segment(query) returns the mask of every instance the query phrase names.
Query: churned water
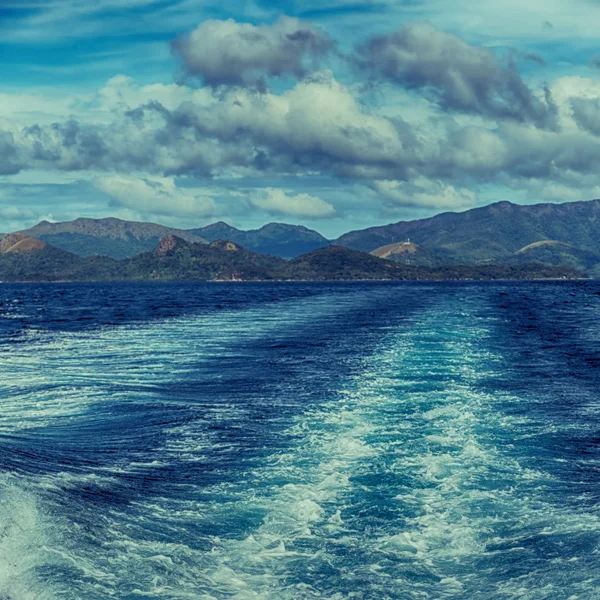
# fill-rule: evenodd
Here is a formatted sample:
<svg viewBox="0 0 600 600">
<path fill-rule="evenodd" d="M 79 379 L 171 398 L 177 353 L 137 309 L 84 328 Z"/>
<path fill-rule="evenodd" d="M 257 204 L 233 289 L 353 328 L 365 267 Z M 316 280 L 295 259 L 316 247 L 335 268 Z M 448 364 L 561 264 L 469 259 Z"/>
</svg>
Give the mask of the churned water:
<svg viewBox="0 0 600 600">
<path fill-rule="evenodd" d="M 600 286 L 592 282 L 463 284 L 465 283 L 8 285 L 0 286 L 0 596 L 2 600 L 266 599 L 270 600 L 325 599 L 587 600 L 600 598 Z"/>
</svg>

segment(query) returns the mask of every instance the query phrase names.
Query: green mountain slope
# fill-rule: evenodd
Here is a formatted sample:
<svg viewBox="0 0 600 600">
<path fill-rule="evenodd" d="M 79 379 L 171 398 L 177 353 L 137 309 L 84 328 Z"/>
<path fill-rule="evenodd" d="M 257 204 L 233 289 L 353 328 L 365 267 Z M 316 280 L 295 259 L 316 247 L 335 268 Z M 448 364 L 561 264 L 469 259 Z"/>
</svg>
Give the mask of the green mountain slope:
<svg viewBox="0 0 600 600">
<path fill-rule="evenodd" d="M 186 231 L 167 227 L 153 223 L 132 222 L 114 218 L 96 219 L 81 218 L 70 222 L 52 223 L 45 221 L 23 232 L 28 235 L 40 239 L 54 246 L 73 253 L 79 256 L 92 256 L 96 255 L 105 256 L 117 259 L 129 257 L 152 250 L 157 246 L 161 239 L 169 235 L 176 235 L 190 242 L 201 243 L 205 241 L 200 237 Z"/>
<path fill-rule="evenodd" d="M 218 240 L 209 244 L 191 244 L 175 236 L 164 238 L 153 252 L 120 261 L 116 271 L 118 278 L 136 280 L 183 280 L 187 279 L 208 280 L 267 280 L 275 278 L 279 270 L 285 265 L 285 261 L 280 258 L 253 253 L 231 242 Z"/>
<path fill-rule="evenodd" d="M 329 280 L 396 279 L 405 279 L 406 271 L 398 265 L 392 262 L 358 251 L 338 246 L 328 246 L 311 252 L 291 260 L 286 266 L 281 276 L 288 279 Z"/>
<path fill-rule="evenodd" d="M 243 231 L 230 226 L 223 222 L 219 222 L 203 228 L 188 230 L 192 234 L 197 235 L 209 241 L 224 239 L 234 242 L 254 252 L 276 256 L 286 259 L 290 259 L 313 250 L 329 245 L 329 241 L 319 233 L 306 227 L 279 223 L 270 223 L 256 230 Z"/>
<path fill-rule="evenodd" d="M 131 258 L 116 260 L 106 257 L 81 257 L 17 233 L 16 238 L 6 244 L 4 251 L 0 250 L 0 281 L 111 281 L 186 280 L 209 281 L 320 280 L 384 280 L 497 279 L 574 278 L 582 275 L 569 267 L 537 265 L 450 267 L 430 268 L 402 265 L 358 251 L 338 246 L 330 246 L 318 249 L 288 262 L 280 258 L 253 253 L 229 241 L 218 240 L 210 244 L 190 243 L 174 236 L 165 237 L 155 250 Z"/>
<path fill-rule="evenodd" d="M 402 222 L 350 232 L 340 237 L 335 243 L 360 250 L 371 251 L 385 245 L 404 241 L 408 238 L 427 249 L 446 251 L 459 263 L 473 263 L 510 256 L 527 245 L 545 240 L 553 240 L 568 243 L 580 249 L 600 253 L 600 199 L 591 201 L 560 204 L 515 205 L 509 202 L 501 202 L 459 213 L 443 213 L 427 219 Z"/>
<path fill-rule="evenodd" d="M 370 254 L 401 264 L 409 264 L 415 266 L 420 266 L 431 267 L 445 265 L 452 265 L 457 263 L 455 256 L 450 252 L 438 249 L 428 249 L 411 242 L 398 242 L 400 243 L 389 244 L 376 249 L 370 252 Z"/>
<path fill-rule="evenodd" d="M 288 279 L 295 280 L 487 280 L 509 279 L 516 280 L 541 279 L 568 279 L 582 277 L 582 273 L 568 266 L 554 266 L 535 264 L 514 265 L 446 266 L 428 267 L 400 264 L 362 252 L 338 246 L 329 246 L 299 257 L 289 262 L 282 274 Z"/>
<path fill-rule="evenodd" d="M 113 259 L 103 257 L 79 257 L 61 249 L 46 244 L 42 247 L 32 250 L 13 250 L 0 253 L 0 282 L 25 281 L 97 281 L 114 279 L 116 263 Z"/>
<path fill-rule="evenodd" d="M 516 265 L 529 263 L 533 262 L 550 265 L 566 265 L 586 272 L 595 277 L 600 276 L 600 253 L 587 250 L 583 250 L 566 243 L 552 240 L 546 240 L 526 246 L 510 256 L 502 259 L 502 264 Z"/>
</svg>

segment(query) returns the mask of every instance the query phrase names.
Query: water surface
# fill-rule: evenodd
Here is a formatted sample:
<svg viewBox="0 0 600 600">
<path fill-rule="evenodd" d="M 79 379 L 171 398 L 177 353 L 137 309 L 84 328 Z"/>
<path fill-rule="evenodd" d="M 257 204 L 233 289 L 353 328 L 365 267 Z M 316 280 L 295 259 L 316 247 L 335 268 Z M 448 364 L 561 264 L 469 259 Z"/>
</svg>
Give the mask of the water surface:
<svg viewBox="0 0 600 600">
<path fill-rule="evenodd" d="M 593 282 L 552 283 L 94 284 L 1 285 L 0 299 L 0 598 L 53 600 L 228 599 L 557 599 L 600 599 L 600 284 Z"/>
</svg>

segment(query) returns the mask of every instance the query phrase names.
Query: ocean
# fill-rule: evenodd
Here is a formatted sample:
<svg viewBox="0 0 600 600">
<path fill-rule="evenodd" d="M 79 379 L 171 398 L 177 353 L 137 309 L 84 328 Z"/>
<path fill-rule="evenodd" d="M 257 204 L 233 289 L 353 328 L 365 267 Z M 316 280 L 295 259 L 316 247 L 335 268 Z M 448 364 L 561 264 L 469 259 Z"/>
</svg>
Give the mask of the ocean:
<svg viewBox="0 0 600 600">
<path fill-rule="evenodd" d="M 264 283 L 2 284 L 0 292 L 0 600 L 329 599 L 600 600 L 600 281 L 519 283 Z"/>
</svg>

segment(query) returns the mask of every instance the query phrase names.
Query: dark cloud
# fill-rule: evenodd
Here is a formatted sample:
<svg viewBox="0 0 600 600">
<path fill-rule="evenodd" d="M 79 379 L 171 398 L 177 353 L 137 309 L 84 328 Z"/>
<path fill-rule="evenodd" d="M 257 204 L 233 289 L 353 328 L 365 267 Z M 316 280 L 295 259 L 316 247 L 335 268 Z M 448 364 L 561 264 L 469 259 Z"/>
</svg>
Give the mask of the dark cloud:
<svg viewBox="0 0 600 600">
<path fill-rule="evenodd" d="M 445 110 L 475 114 L 494 119 L 508 119 L 535 124 L 536 128 L 557 129 L 557 110 L 548 90 L 543 99 L 536 97 L 523 81 L 512 60 L 504 64 L 489 49 L 472 47 L 457 36 L 441 32 L 426 24 L 416 24 L 404 27 L 395 33 L 373 37 L 357 48 L 356 63 L 361 70 L 376 78 L 382 78 L 411 89 L 421 89 Z"/>
<path fill-rule="evenodd" d="M 466 194 L 459 190 L 480 182 L 496 182 L 507 176 L 512 182 L 534 180 L 560 181 L 593 172 L 600 159 L 600 122 L 600 100 L 573 99 L 572 112 L 580 128 L 567 127 L 562 131 L 543 130 L 508 119 L 491 125 L 464 126 L 448 115 L 424 120 L 413 126 L 400 118 L 374 115 L 357 101 L 352 92 L 327 73 L 309 77 L 281 94 L 237 88 L 197 96 L 197 102 L 187 101 L 172 109 L 154 100 L 115 116 L 115 122 L 102 125 L 83 124 L 75 120 L 0 132 L 0 154 L 3 173 L 14 173 L 21 169 L 81 171 L 127 174 L 139 172 L 205 178 L 235 176 L 276 178 L 299 175 L 332 177 L 368 181 L 392 181 L 385 189 L 388 196 L 402 205 L 448 203 Z M 407 182 L 422 181 L 417 190 L 396 182 Z M 425 179 L 441 182 L 428 188 Z M 437 190 L 443 190 L 443 197 L 436 201 Z"/>
<path fill-rule="evenodd" d="M 534 53 L 530 52 L 531 53 L 526 53 L 522 55 L 524 59 L 529 61 L 534 62 L 542 66 L 545 66 L 546 62 L 542 57 Z"/>
<path fill-rule="evenodd" d="M 192 32 L 173 43 L 173 51 L 181 57 L 184 69 L 187 75 L 200 77 L 205 84 L 214 87 L 224 85 L 259 87 L 263 92 L 266 88 L 265 78 L 289 76 L 304 78 L 308 72 L 316 69 L 320 60 L 330 52 L 334 45 L 326 33 L 308 23 L 304 23 L 294 18 L 282 17 L 273 24 L 256 26 L 248 23 L 239 23 L 231 19 L 226 21 L 206 20 Z"/>
<path fill-rule="evenodd" d="M 20 163 L 18 149 L 13 134 L 10 132 L 0 130 L 0 175 L 8 175 L 18 173 L 21 169 L 22 165 Z"/>
<path fill-rule="evenodd" d="M 600 98 L 589 99 L 581 98 L 571 98 L 571 105 L 573 112 L 573 117 L 579 127 L 597 136 L 600 136 Z"/>
</svg>

